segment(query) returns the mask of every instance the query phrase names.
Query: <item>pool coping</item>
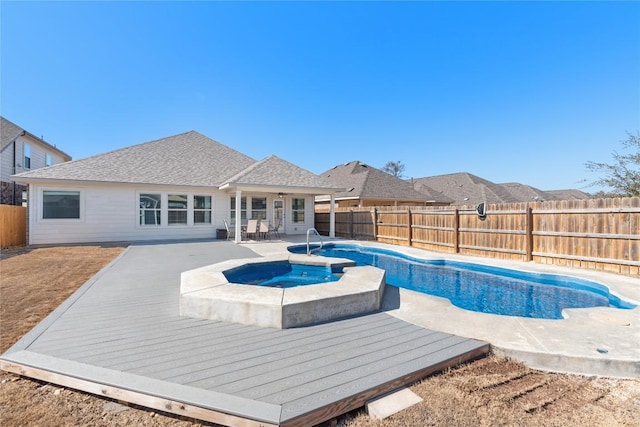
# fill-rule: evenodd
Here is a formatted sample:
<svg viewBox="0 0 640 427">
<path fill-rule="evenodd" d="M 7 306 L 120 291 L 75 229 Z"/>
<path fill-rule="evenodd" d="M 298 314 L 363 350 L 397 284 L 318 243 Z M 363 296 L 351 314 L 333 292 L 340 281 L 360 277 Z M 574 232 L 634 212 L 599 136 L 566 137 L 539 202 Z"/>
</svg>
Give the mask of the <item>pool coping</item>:
<svg viewBox="0 0 640 427">
<path fill-rule="evenodd" d="M 371 313 L 380 310 L 385 286 L 385 271 L 372 266 L 356 266 L 352 260 L 332 257 L 310 257 L 298 254 L 236 259 L 213 264 L 182 272 L 180 288 L 180 315 L 195 318 L 221 321 L 281 329 L 286 329 L 341 319 L 347 317 Z M 336 281 L 285 288 L 270 287 L 229 282 L 226 273 L 249 265 L 279 263 L 284 262 L 344 269 L 341 277 Z"/>
<path fill-rule="evenodd" d="M 417 258 L 432 260 L 449 260 L 486 265 L 535 273 L 555 274 L 589 280 L 606 286 L 613 295 L 639 305 L 633 309 L 621 309 L 602 307 L 564 310 L 565 319 L 534 319 L 473 312 L 456 307 L 446 299 L 404 289 L 388 286 L 384 296 L 382 309 L 398 318 L 423 327 L 470 338 L 482 340 L 490 343 L 494 353 L 520 361 L 533 368 L 557 372 L 611 377 L 640 378 L 640 297 L 640 279 L 594 270 L 586 270 L 559 266 L 441 253 L 420 249 L 373 242 L 338 239 L 324 239 L 330 242 L 382 248 Z M 246 244 L 258 254 L 273 254 L 285 250 L 288 246 L 301 242 L 294 239 L 285 242 Z"/>
</svg>

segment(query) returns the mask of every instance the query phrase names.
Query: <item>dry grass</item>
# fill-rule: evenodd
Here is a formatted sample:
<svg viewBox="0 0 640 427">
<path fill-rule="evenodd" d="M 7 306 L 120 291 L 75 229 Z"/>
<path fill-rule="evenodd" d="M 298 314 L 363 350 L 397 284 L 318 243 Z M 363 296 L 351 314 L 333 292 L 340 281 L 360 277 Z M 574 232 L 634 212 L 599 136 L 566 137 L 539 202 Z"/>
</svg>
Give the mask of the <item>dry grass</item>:
<svg viewBox="0 0 640 427">
<path fill-rule="evenodd" d="M 515 362 L 491 356 L 427 378 L 410 388 L 425 401 L 385 420 L 377 421 L 370 419 L 363 410 L 352 412 L 329 422 L 323 423 L 323 427 L 334 426 L 348 427 L 467 426 L 635 426 L 640 425 L 640 380 L 621 380 L 546 373 L 533 370 Z M 123 247 L 93 246 L 12 250 L 3 252 L 0 262 L 0 353 L 5 351 L 86 281 L 121 252 Z M 45 426 L 182 426 L 209 425 L 133 406 L 125 406 L 103 398 L 3 372 L 0 376 L 0 426 L 40 425 Z"/>
</svg>

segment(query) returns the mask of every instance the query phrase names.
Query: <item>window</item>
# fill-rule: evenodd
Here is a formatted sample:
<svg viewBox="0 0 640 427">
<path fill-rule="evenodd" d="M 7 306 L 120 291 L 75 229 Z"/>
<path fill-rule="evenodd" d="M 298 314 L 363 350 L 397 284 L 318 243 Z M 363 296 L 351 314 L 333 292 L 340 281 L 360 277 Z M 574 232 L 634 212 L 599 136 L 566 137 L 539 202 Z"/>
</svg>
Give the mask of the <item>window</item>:
<svg viewBox="0 0 640 427">
<path fill-rule="evenodd" d="M 193 220 L 194 224 L 211 224 L 211 214 L 212 210 L 211 201 L 211 196 L 199 196 L 195 195 L 194 198 L 194 203 Z"/>
<path fill-rule="evenodd" d="M 252 211 L 251 218 L 259 220 L 266 220 L 267 216 L 267 201 L 266 197 L 258 198 L 253 196 L 251 206 L 252 204 Z"/>
<path fill-rule="evenodd" d="M 235 224 L 236 212 L 236 198 L 235 196 L 231 196 L 230 201 L 231 201 L 230 208 L 230 213 L 231 217 L 230 219 L 232 224 Z M 247 219 L 246 206 L 246 197 L 241 197 L 241 221 L 245 221 Z"/>
<path fill-rule="evenodd" d="M 144 194 L 140 194 L 139 198 L 140 214 L 140 225 L 161 225 L 161 194 L 150 194 L 146 193 Z"/>
<path fill-rule="evenodd" d="M 31 167 L 31 149 L 29 144 L 24 144 L 24 168 L 26 169 L 30 169 Z"/>
<path fill-rule="evenodd" d="M 52 164 L 52 159 L 51 155 L 47 153 L 46 155 L 45 153 L 45 167 L 51 166 Z"/>
<path fill-rule="evenodd" d="M 80 191 L 43 191 L 43 219 L 80 219 Z"/>
<path fill-rule="evenodd" d="M 305 223 L 305 198 L 292 198 L 292 217 L 294 223 Z"/>
<path fill-rule="evenodd" d="M 186 225 L 187 221 L 188 195 L 182 195 L 168 194 L 168 225 L 182 224 Z"/>
</svg>

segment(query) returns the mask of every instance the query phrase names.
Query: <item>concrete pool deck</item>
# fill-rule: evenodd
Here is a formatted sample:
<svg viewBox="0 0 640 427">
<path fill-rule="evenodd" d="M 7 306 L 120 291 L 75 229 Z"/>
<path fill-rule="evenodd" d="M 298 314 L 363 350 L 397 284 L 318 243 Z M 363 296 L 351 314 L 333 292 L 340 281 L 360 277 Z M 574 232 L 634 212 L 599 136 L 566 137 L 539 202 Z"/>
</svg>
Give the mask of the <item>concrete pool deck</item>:
<svg viewBox="0 0 640 427">
<path fill-rule="evenodd" d="M 260 258 L 259 254 L 246 247 L 222 240 L 153 242 L 133 244 L 88 281 L 0 357 L 0 369 L 86 392 L 196 419 L 237 427 L 305 427 L 318 424 L 365 405 L 369 401 L 417 381 L 429 375 L 487 355 L 491 349 L 488 343 L 421 327 L 379 310 L 372 313 L 288 329 L 269 328 L 181 316 L 179 312 L 180 277 L 182 272 L 233 259 Z M 286 246 L 272 247 L 282 253 Z"/>
<path fill-rule="evenodd" d="M 583 309 L 571 309 L 564 311 L 568 318 L 560 320 L 535 319 L 479 313 L 458 308 L 445 299 L 387 286 L 382 307 L 388 314 L 422 327 L 489 342 L 495 354 L 502 355 L 518 360 L 533 368 L 559 372 L 612 377 L 640 378 L 640 306 L 630 310 L 602 307 Z M 576 277 L 606 285 L 614 295 L 640 305 L 640 279 L 598 271 L 537 264 L 440 253 L 413 248 L 370 242 L 335 239 L 324 239 L 324 241 L 381 247 L 419 258 L 432 259 L 446 259 L 540 273 L 555 274 Z M 303 240 L 291 239 L 287 241 L 248 243 L 242 244 L 263 256 L 279 254 L 292 244 L 307 242 Z"/>
</svg>

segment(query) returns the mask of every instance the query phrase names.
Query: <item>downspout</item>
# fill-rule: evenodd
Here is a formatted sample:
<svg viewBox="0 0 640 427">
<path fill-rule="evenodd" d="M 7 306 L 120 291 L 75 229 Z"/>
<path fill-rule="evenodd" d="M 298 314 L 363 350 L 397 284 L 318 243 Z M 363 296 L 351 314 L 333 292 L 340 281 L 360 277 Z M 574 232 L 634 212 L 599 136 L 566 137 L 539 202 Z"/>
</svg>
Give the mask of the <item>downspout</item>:
<svg viewBox="0 0 640 427">
<path fill-rule="evenodd" d="M 14 139 L 13 142 L 13 162 L 12 175 L 15 175 L 16 171 L 16 139 Z M 15 181 L 12 181 L 12 205 L 15 205 L 16 191 L 16 185 Z"/>
<path fill-rule="evenodd" d="M 27 133 L 24 129 L 21 134 L 13 140 L 13 162 L 12 175 L 16 174 L 17 163 L 16 142 L 16 141 L 19 136 L 23 136 Z M 12 180 L 12 204 L 16 206 L 16 182 Z"/>
</svg>

